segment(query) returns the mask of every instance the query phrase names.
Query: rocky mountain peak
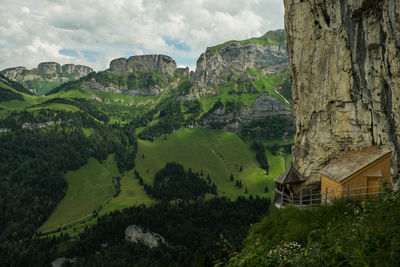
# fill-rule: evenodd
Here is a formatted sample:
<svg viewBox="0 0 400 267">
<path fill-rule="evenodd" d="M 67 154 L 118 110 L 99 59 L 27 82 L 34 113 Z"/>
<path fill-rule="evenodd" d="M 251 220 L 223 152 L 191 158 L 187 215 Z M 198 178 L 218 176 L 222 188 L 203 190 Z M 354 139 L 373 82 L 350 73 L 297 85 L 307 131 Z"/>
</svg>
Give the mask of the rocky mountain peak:
<svg viewBox="0 0 400 267">
<path fill-rule="evenodd" d="M 134 72 L 142 72 L 153 71 L 160 74 L 168 77 L 172 77 L 177 70 L 177 66 L 175 61 L 171 57 L 164 55 L 141 55 L 139 56 L 134 56 L 127 58 L 121 58 L 115 59 L 110 62 L 110 71 L 114 73 L 121 74 L 128 74 Z"/>
<path fill-rule="evenodd" d="M 0 72 L 9 79 L 20 83 L 30 90 L 36 94 L 41 95 L 46 93 L 55 87 L 71 80 L 82 78 L 92 72 L 94 72 L 92 68 L 83 65 L 67 64 L 62 66 L 56 62 L 42 62 L 35 68 L 29 70 L 24 67 L 17 67 L 5 69 Z"/>
<path fill-rule="evenodd" d="M 286 45 L 283 41 L 274 40 L 269 37 L 273 34 L 275 36 L 281 36 L 285 41 L 285 30 L 270 32 L 259 38 L 254 38 L 243 41 L 230 41 L 217 46 L 207 48 L 206 52 L 201 55 L 197 62 L 196 71 L 194 75 L 194 80 L 200 88 L 210 87 L 217 87 L 226 83 L 226 80 L 233 75 L 240 75 L 250 68 L 259 70 L 263 73 L 278 73 L 288 69 L 288 55 Z"/>
<path fill-rule="evenodd" d="M 43 62 L 38 65 L 37 70 L 39 73 L 48 74 L 62 73 L 61 66 L 59 63 L 53 62 Z"/>
</svg>

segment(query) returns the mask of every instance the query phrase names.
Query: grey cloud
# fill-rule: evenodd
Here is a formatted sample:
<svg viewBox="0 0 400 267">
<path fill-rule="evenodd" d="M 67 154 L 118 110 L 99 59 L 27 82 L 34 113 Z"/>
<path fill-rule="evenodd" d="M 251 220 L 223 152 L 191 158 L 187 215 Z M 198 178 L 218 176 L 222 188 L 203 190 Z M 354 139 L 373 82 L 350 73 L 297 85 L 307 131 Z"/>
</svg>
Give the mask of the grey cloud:
<svg viewBox="0 0 400 267">
<path fill-rule="evenodd" d="M 111 58 L 142 53 L 162 53 L 182 59 L 186 62 L 192 61 L 193 68 L 197 58 L 205 48 L 232 39 L 244 39 L 262 34 L 269 30 L 283 28 L 283 5 L 282 0 L 132 0 L 111 1 L 107 0 L 71 0 L 67 1 L 41 0 L 3 0 L 0 16 L 2 20 L 0 27 L 0 34 L 1 54 L 0 69 L 13 66 L 22 65 L 29 67 L 35 67 L 39 62 L 49 60 L 64 63 L 70 62 L 90 65 L 97 70 L 106 69 Z M 97 55 L 95 62 L 90 62 L 83 56 L 69 57 L 58 52 L 63 49 L 72 49 L 78 51 L 95 51 Z M 191 49 L 181 50 L 165 40 L 173 40 L 187 45 Z"/>
</svg>

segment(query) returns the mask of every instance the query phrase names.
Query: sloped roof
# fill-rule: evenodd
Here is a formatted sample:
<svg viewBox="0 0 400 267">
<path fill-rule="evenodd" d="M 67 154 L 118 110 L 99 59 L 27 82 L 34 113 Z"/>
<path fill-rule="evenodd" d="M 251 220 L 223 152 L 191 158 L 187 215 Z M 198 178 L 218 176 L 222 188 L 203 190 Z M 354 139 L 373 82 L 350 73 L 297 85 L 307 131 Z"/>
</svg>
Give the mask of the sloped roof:
<svg viewBox="0 0 400 267">
<path fill-rule="evenodd" d="M 346 153 L 340 157 L 332 161 L 322 169 L 321 169 L 319 173 L 335 181 L 340 182 L 344 180 L 353 174 L 367 166 L 377 160 L 391 152 L 387 150 L 379 150 L 376 146 L 372 146 L 365 149 L 359 150 L 353 150 Z"/>
<path fill-rule="evenodd" d="M 274 179 L 275 182 L 282 184 L 293 184 L 300 183 L 305 181 L 296 169 L 290 164 L 289 168 L 283 173 L 279 176 Z"/>
</svg>

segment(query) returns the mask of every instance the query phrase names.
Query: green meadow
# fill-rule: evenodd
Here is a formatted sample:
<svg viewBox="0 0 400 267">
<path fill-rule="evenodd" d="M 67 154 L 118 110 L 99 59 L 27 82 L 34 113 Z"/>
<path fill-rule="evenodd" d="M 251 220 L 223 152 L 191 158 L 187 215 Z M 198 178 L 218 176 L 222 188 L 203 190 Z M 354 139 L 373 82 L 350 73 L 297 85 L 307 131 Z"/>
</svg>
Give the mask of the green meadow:
<svg viewBox="0 0 400 267">
<path fill-rule="evenodd" d="M 271 190 L 273 185 L 273 179 L 284 171 L 281 156 L 277 155 L 267 154 L 271 167 L 269 175 L 266 175 L 266 171 L 260 168 L 255 159 L 255 155 L 249 148 L 249 146 L 233 133 L 221 131 L 215 131 L 207 129 L 181 129 L 171 135 L 161 137 L 152 142 L 140 140 L 136 162 L 137 170 L 143 178 L 145 183 L 152 184 L 155 173 L 166 165 L 167 162 L 173 161 L 181 164 L 187 168 L 191 168 L 195 171 L 204 173 L 204 179 L 209 174 L 213 182 L 217 185 L 219 196 L 225 196 L 234 198 L 244 194 L 246 187 L 248 191 L 248 195 L 270 195 L 264 193 L 264 189 L 267 184 Z M 235 180 L 242 180 L 243 187 L 239 188 L 229 179 L 232 173 Z"/>
<path fill-rule="evenodd" d="M 91 215 L 93 211 L 98 209 L 102 205 L 103 205 L 112 198 L 115 190 L 112 184 L 112 176 L 118 176 L 118 170 L 114 160 L 114 156 L 110 155 L 106 160 L 101 163 L 94 158 L 90 158 L 87 164 L 75 171 L 70 171 L 65 174 L 65 178 L 68 184 L 68 188 L 65 196 L 60 202 L 45 224 L 39 228 L 39 231 L 45 231 L 63 226 Z"/>
<path fill-rule="evenodd" d="M 165 166 L 167 162 L 173 161 L 193 170 L 199 172 L 203 171 L 203 179 L 209 174 L 211 179 L 217 186 L 219 196 L 225 196 L 233 199 L 239 196 L 259 195 L 272 197 L 273 179 L 284 171 L 281 154 L 273 155 L 267 150 L 267 156 L 270 166 L 270 173 L 266 176 L 266 171 L 260 168 L 256 161 L 254 152 L 250 150 L 249 146 L 233 133 L 221 131 L 215 131 L 208 129 L 181 129 L 170 135 L 161 137 L 152 142 L 139 140 L 138 151 L 136 159 L 136 169 L 140 174 L 146 184 L 152 184 L 155 173 Z M 86 225 L 94 223 L 93 213 L 95 209 L 100 215 L 111 211 L 125 208 L 134 205 L 155 203 L 149 198 L 138 180 L 134 178 L 134 169 L 123 174 L 119 173 L 113 155 L 111 155 L 101 163 L 92 157 L 86 165 L 75 171 L 70 171 L 65 174 L 65 178 L 68 184 L 68 189 L 66 195 L 46 222 L 37 230 L 45 232 L 69 225 L 73 225 L 78 232 Z M 115 190 L 111 182 L 114 176 L 121 176 L 121 192 L 117 197 L 113 197 Z M 239 188 L 229 179 L 232 173 L 235 180 L 241 180 L 243 187 Z M 269 192 L 265 194 L 264 189 L 267 184 L 269 188 Z M 73 233 L 71 227 L 67 232 Z M 247 187 L 248 194 L 244 194 Z"/>
</svg>

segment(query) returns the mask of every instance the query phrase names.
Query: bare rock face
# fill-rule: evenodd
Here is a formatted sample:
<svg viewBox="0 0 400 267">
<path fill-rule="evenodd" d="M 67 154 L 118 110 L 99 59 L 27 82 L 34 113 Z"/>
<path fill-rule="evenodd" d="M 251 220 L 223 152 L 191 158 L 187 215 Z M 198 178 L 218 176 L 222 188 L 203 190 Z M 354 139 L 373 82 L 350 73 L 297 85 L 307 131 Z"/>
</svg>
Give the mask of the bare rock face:
<svg viewBox="0 0 400 267">
<path fill-rule="evenodd" d="M 129 88 L 111 83 L 108 84 L 100 83 L 95 79 L 93 78 L 89 80 L 88 80 L 83 83 L 82 82 L 81 88 L 87 88 L 91 90 L 103 92 L 122 94 L 125 94 L 133 96 L 153 96 L 157 95 L 162 92 L 165 88 L 161 88 L 161 87 L 157 85 L 153 85 L 148 87 L 134 88 Z"/>
<path fill-rule="evenodd" d="M 318 171 L 328 162 L 349 150 L 364 148 L 375 144 L 382 148 L 392 150 L 391 164 L 393 177 L 398 177 L 399 168 L 400 132 L 400 2 L 396 0 L 311 0 L 307 1 L 295 0 L 285 0 L 285 14 L 292 81 L 293 110 L 295 115 L 296 129 L 293 152 L 294 167 L 306 178 L 308 183 L 319 182 Z"/>
<path fill-rule="evenodd" d="M 44 62 L 39 64 L 37 70 L 39 73 L 48 74 L 62 73 L 61 66 L 59 63 L 53 62 Z"/>
<path fill-rule="evenodd" d="M 271 117 L 283 117 L 291 121 L 293 120 L 292 112 L 289 107 L 286 106 L 273 96 L 267 93 L 263 92 L 250 107 L 241 107 L 238 109 L 230 110 L 222 106 L 214 110 L 210 113 L 202 117 L 199 123 L 201 127 L 206 127 L 215 128 L 212 126 L 217 125 L 222 126 L 221 129 L 236 132 L 240 132 L 241 126 L 248 122 L 256 120 L 260 120 Z"/>
<path fill-rule="evenodd" d="M 125 240 L 136 243 L 140 241 L 141 242 L 147 246 L 152 247 L 157 247 L 161 244 L 165 242 L 164 238 L 157 234 L 156 233 L 146 232 L 140 227 L 136 225 L 131 225 L 126 228 L 125 233 Z"/>
<path fill-rule="evenodd" d="M 31 91 L 36 94 L 41 95 L 47 93 L 49 89 L 49 84 L 51 84 L 51 89 L 63 83 L 73 80 L 81 78 L 94 71 L 89 67 L 81 65 L 70 64 L 66 64 L 62 66 L 55 62 L 44 62 L 39 64 L 37 68 L 29 70 L 24 67 L 20 67 L 10 68 L 1 71 L 2 74 L 11 80 L 18 82 L 22 84 Z M 73 75 L 72 77 L 64 75 L 63 74 Z"/>
<path fill-rule="evenodd" d="M 234 41 L 220 48 L 208 48 L 200 57 L 197 62 L 196 71 L 193 77 L 199 88 L 213 87 L 217 87 L 226 83 L 227 79 L 234 74 L 240 75 L 245 72 L 248 68 L 259 70 L 265 74 L 268 73 L 278 73 L 287 70 L 288 66 L 288 57 L 286 45 L 278 45 L 270 44 L 262 45 L 256 42 L 248 42 L 243 44 L 237 41 Z M 283 30 L 277 30 L 280 32 L 283 34 Z"/>
<path fill-rule="evenodd" d="M 110 71 L 119 74 L 128 74 L 132 72 L 140 72 L 153 71 L 168 77 L 172 77 L 177 69 L 176 63 L 171 57 L 163 55 L 143 55 L 141 56 L 133 56 L 127 59 L 125 58 L 121 58 L 115 59 L 110 62 Z"/>
<path fill-rule="evenodd" d="M 87 75 L 92 72 L 93 72 L 93 69 L 89 67 L 82 65 L 68 64 L 66 64 L 61 67 L 62 71 L 62 73 L 67 74 L 73 75 L 79 78 L 83 77 Z"/>
<path fill-rule="evenodd" d="M 4 75 L 9 79 L 15 81 L 16 81 L 18 76 L 22 75 L 24 71 L 26 71 L 28 70 L 24 67 L 20 66 L 19 67 L 9 68 L 3 70 L 2 73 Z"/>
</svg>

